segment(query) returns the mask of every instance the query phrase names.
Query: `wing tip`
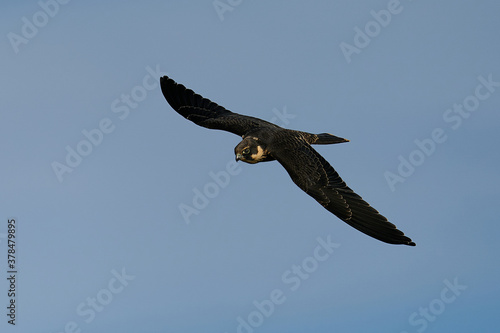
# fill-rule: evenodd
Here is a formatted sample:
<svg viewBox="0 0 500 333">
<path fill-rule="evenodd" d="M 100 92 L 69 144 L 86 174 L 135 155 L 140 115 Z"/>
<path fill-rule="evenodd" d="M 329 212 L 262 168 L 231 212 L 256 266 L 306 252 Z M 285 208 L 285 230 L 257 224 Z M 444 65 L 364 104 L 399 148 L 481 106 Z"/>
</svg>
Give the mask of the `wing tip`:
<svg viewBox="0 0 500 333">
<path fill-rule="evenodd" d="M 383 241 L 383 242 L 395 244 L 399 245 L 416 246 L 416 243 L 412 241 L 412 239 L 404 235 L 404 233 L 398 229 L 393 229 L 396 231 L 400 233 L 399 237 L 395 237 L 391 240 L 379 238 L 379 240 Z"/>
<path fill-rule="evenodd" d="M 165 76 L 160 77 L 160 85 L 162 86 L 166 84 L 167 84 L 168 81 L 173 81 L 171 82 L 175 83 L 175 81 L 169 77 L 165 75 Z"/>
<path fill-rule="evenodd" d="M 396 240 L 394 240 L 393 244 L 402 245 L 412 246 L 416 246 L 416 243 L 411 240 L 413 239 L 411 239 L 403 234 L 402 234 L 400 238 Z M 383 241 L 387 242 L 388 241 L 382 240 Z M 396 229 L 396 230 L 400 231 L 397 229 Z"/>
</svg>

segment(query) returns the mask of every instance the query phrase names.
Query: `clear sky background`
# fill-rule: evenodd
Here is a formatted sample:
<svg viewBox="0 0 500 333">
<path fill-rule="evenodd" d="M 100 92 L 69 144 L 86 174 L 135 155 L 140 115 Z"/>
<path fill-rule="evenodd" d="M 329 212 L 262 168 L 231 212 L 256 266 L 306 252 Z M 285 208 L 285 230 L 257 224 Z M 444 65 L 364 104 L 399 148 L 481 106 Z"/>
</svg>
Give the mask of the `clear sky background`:
<svg viewBox="0 0 500 333">
<path fill-rule="evenodd" d="M 500 107 L 499 1 L 301 1 L 199 1 L 68 1 L 43 0 L 2 3 L 1 37 L 0 124 L 0 331 L 5 332 L 379 332 L 493 332 L 498 325 L 500 279 L 498 234 Z M 415 241 L 416 247 L 388 245 L 371 238 L 344 224 L 295 186 L 279 163 L 231 164 L 239 138 L 233 134 L 201 128 L 177 115 L 164 100 L 156 80 L 167 73 L 178 82 L 233 111 L 262 118 L 290 128 L 314 132 L 329 132 L 352 140 L 348 143 L 317 148 L 351 187 Z M 16 326 L 8 325 L 7 220 L 16 219 Z M 188 206 L 192 214 L 185 218 L 180 211 Z M 335 243 L 329 248 L 318 247 L 322 243 Z"/>
</svg>

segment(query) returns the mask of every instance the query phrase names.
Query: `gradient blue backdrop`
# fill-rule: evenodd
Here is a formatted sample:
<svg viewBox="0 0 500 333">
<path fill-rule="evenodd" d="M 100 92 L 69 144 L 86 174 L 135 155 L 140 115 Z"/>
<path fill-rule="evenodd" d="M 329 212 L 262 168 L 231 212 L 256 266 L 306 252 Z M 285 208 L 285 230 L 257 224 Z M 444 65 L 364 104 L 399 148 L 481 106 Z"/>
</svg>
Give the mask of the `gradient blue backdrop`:
<svg viewBox="0 0 500 333">
<path fill-rule="evenodd" d="M 498 264 L 498 190 L 500 86 L 495 87 L 466 118 L 445 121 L 454 104 L 473 103 L 479 76 L 500 82 L 499 1 L 360 1 L 210 1 L 71 1 L 54 6 L 55 0 L 2 3 L 1 35 L 0 128 L 0 331 L 5 332 L 257 332 L 491 332 L 497 325 L 500 272 Z M 240 139 L 229 133 L 201 128 L 179 116 L 168 106 L 150 72 L 158 76 L 168 73 L 172 78 L 233 111 L 270 120 L 294 129 L 332 133 L 350 139 L 351 143 L 317 148 L 349 185 L 415 241 L 418 247 L 392 246 L 367 237 L 341 222 L 295 186 L 278 163 L 239 164 L 227 185 L 216 187 L 210 173 L 220 173 L 234 157 L 233 149 Z M 17 326 L 7 324 L 7 219 L 14 217 L 17 222 Z M 319 263 L 294 291 L 281 277 L 294 265 L 311 264 L 318 237 L 340 244 L 326 260 Z M 54 162 L 66 164 L 67 149 L 89 149 L 83 131 L 91 131 L 103 123 L 108 132 L 89 154 L 59 180 L 53 169 Z M 214 190 L 188 224 L 179 211 L 182 204 L 192 206 L 196 191 Z M 267 316 L 256 313 L 255 301 L 262 303 L 277 288 L 286 299 Z M 386 172 L 397 174 L 401 160 L 412 157 L 419 164 L 391 188 L 386 179 Z M 419 153 L 415 140 L 428 140 L 439 127 L 447 138 L 426 155 Z M 347 59 L 340 45 L 362 46 Z M 237 327 L 250 316 L 256 327 Z M 355 31 L 370 29 L 369 42 Z M 114 277 L 123 271 L 128 277 L 121 282 Z M 390 20 L 380 10 L 393 10 Z"/>
</svg>

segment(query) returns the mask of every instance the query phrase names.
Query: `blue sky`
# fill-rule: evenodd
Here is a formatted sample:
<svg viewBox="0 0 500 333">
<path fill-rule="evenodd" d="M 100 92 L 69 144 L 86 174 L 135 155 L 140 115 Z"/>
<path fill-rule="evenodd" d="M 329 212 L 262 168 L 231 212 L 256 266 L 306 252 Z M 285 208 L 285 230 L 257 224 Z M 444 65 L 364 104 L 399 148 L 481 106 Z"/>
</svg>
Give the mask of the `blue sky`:
<svg viewBox="0 0 500 333">
<path fill-rule="evenodd" d="M 3 4 L 1 22 L 0 148 L 3 156 L 0 166 L 0 270 L 1 332 L 340 332 L 487 332 L 496 326 L 500 273 L 498 266 L 498 190 L 500 82 L 499 3 L 494 1 L 288 1 L 143 1 L 138 3 L 44 0 Z M 176 81 L 235 112 L 259 117 L 290 128 L 313 132 L 331 132 L 352 142 L 317 149 L 335 168 L 346 182 L 416 242 L 417 247 L 395 246 L 379 242 L 347 226 L 295 186 L 279 163 L 231 164 L 239 138 L 229 133 L 201 128 L 177 115 L 166 103 L 158 86 L 158 77 L 167 73 Z M 9 218 L 16 220 L 16 327 L 8 323 L 7 231 Z M 190 207 L 194 213 L 185 218 L 180 208 Z"/>
</svg>

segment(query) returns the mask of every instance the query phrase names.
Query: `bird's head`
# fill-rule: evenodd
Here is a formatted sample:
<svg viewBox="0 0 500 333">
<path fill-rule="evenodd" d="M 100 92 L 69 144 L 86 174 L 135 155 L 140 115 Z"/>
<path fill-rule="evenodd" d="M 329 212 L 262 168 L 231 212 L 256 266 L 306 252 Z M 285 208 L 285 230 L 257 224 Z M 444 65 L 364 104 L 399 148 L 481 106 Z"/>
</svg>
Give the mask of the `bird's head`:
<svg viewBox="0 0 500 333">
<path fill-rule="evenodd" d="M 260 142 L 258 138 L 254 137 L 245 137 L 235 148 L 235 157 L 236 161 L 240 160 L 247 163 L 254 164 L 259 162 L 266 161 L 270 160 L 271 158 L 268 153 L 265 146 Z"/>
</svg>

